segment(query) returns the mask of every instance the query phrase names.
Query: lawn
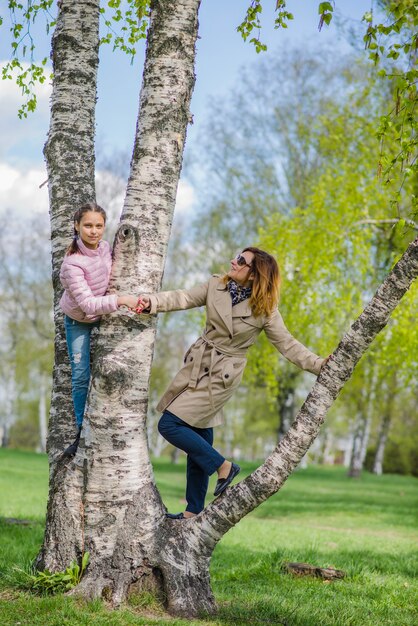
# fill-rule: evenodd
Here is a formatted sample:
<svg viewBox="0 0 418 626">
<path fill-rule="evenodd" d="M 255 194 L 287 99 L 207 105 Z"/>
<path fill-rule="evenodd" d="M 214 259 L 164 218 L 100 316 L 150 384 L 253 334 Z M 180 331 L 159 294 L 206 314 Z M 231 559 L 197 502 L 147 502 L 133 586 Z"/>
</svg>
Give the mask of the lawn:
<svg viewBox="0 0 418 626">
<path fill-rule="evenodd" d="M 343 468 L 310 468 L 296 472 L 279 493 L 261 506 L 227 534 L 215 550 L 211 568 L 212 584 L 219 606 L 217 618 L 190 621 L 170 618 L 150 595 L 134 596 L 120 611 L 112 611 L 101 601 L 86 602 L 64 596 L 36 597 L 15 587 L 20 575 L 13 569 L 28 567 L 42 540 L 47 491 L 48 469 L 45 455 L 0 449 L 0 626 L 22 625 L 36 626 L 92 625 L 96 626 L 137 625 L 267 626 L 271 624 L 293 626 L 415 626 L 418 622 L 418 558 L 417 554 L 418 482 L 415 478 L 391 475 L 380 477 L 365 474 L 358 480 L 347 479 Z M 169 510 L 178 511 L 183 509 L 184 463 L 174 467 L 165 459 L 154 463 L 158 485 Z M 282 571 L 282 561 L 302 561 L 321 566 L 332 566 L 347 572 L 344 580 L 331 583 L 309 578 L 296 578 Z M 28 525 L 12 523 L 4 518 L 27 519 Z M 249 472 L 256 466 L 243 463 L 245 472 Z"/>
</svg>

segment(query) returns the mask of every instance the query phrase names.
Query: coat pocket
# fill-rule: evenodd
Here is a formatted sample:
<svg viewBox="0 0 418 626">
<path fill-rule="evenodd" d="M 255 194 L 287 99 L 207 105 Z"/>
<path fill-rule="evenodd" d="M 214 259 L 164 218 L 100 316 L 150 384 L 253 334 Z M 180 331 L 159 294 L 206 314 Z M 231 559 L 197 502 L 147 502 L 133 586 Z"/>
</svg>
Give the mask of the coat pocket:
<svg viewBox="0 0 418 626">
<path fill-rule="evenodd" d="M 222 370 L 222 378 L 225 389 L 226 388 L 230 387 L 234 380 L 235 375 L 234 370 L 234 366 L 232 361 L 228 360 L 225 364 Z"/>
</svg>

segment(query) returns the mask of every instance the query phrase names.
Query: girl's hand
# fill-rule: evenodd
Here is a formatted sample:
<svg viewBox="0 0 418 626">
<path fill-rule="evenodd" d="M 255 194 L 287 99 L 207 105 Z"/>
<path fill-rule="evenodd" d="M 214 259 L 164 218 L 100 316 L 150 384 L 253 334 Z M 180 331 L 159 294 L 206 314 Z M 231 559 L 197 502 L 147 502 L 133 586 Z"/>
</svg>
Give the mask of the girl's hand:
<svg viewBox="0 0 418 626">
<path fill-rule="evenodd" d="M 132 310 L 136 308 L 138 301 L 138 297 L 136 296 L 131 295 L 127 295 L 125 296 L 118 296 L 118 307 L 123 306 L 125 306 Z"/>
<path fill-rule="evenodd" d="M 135 312 L 138 314 L 148 310 L 151 306 L 151 302 L 149 297 L 145 295 L 141 295 L 137 300 L 137 302 L 135 308 Z"/>
</svg>

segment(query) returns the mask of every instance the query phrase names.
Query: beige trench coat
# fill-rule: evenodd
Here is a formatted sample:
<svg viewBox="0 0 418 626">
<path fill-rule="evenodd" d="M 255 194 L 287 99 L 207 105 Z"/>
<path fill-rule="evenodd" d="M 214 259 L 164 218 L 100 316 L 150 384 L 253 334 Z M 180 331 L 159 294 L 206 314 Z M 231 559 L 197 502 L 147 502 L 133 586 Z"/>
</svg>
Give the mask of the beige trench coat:
<svg viewBox="0 0 418 626">
<path fill-rule="evenodd" d="M 207 318 L 205 330 L 202 335 L 189 349 L 184 358 L 184 365 L 174 378 L 157 405 L 159 412 L 167 409 L 189 424 L 199 428 L 213 427 L 222 423 L 222 408 L 239 385 L 245 368 L 247 351 L 263 329 L 272 344 L 290 361 L 300 368 L 318 375 L 324 360 L 310 351 L 294 338 L 287 329 L 278 310 L 269 317 L 253 317 L 248 299 L 232 306 L 231 296 L 224 282 L 217 276 L 212 276 L 208 282 L 188 290 L 167 291 L 149 295 L 150 301 L 150 314 L 187 309 L 206 305 Z"/>
</svg>

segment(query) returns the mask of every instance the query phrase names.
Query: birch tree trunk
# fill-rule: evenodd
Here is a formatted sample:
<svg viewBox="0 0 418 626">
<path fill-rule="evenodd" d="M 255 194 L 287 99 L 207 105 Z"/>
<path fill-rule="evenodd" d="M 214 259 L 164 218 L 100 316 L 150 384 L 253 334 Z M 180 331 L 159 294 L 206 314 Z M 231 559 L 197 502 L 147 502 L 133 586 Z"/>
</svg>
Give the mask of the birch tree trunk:
<svg viewBox="0 0 418 626">
<path fill-rule="evenodd" d="M 280 422 L 278 432 L 278 442 L 282 439 L 288 431 L 292 423 L 294 417 L 295 407 L 295 400 L 294 389 L 287 389 L 283 391 L 286 394 L 284 398 L 279 398 L 279 410 Z"/>
<path fill-rule="evenodd" d="M 64 449 L 74 437 L 76 428 L 71 395 L 70 368 L 67 352 L 62 314 L 59 307 L 61 288 L 59 281 L 59 271 L 65 251 L 72 235 L 72 216 L 81 203 L 95 200 L 94 165 L 95 112 L 99 35 L 99 0 L 61 0 L 55 30 L 52 38 L 53 84 L 50 126 L 44 153 L 47 165 L 51 228 L 52 262 L 52 278 L 54 291 L 55 355 L 48 439 L 48 450 L 50 470 L 49 493 L 46 526 L 43 546 L 37 559 L 37 567 L 41 569 L 62 570 L 82 552 L 82 508 L 81 493 L 83 481 L 81 466 L 63 462 L 61 456 Z"/>
<path fill-rule="evenodd" d="M 173 594 L 170 587 L 176 588 L 173 572 L 178 549 L 169 561 L 160 561 L 161 545 L 168 541 L 165 508 L 156 489 L 148 452 L 146 429 L 148 387 L 155 335 L 155 318 L 128 314 L 103 318 L 98 342 L 85 428 L 86 454 L 86 487 L 84 497 L 84 528 L 85 548 L 92 556 L 88 572 L 77 591 L 88 597 L 97 597 L 109 592 L 115 605 L 124 599 L 132 584 L 163 587 L 170 608 L 176 613 L 188 613 L 200 595 L 199 609 L 213 611 L 214 603 L 208 580 L 207 566 L 201 585 L 198 574 L 193 584 L 181 584 L 181 593 Z M 189 107 L 195 79 L 194 66 L 200 0 L 151 2 L 151 13 L 136 135 L 129 180 L 120 226 L 115 238 L 114 257 L 110 290 L 135 293 L 156 291 L 160 286 L 173 215 L 187 126 L 191 118 Z M 178 559 L 180 568 L 185 565 L 185 555 Z M 195 554 L 196 565 L 202 557 Z"/>
<path fill-rule="evenodd" d="M 391 415 L 385 411 L 381 424 L 379 432 L 376 452 L 373 465 L 373 473 L 377 475 L 383 475 L 383 466 L 384 454 L 388 436 L 391 420 Z"/>
<path fill-rule="evenodd" d="M 279 422 L 277 434 L 277 442 L 279 442 L 285 435 L 289 429 L 295 417 L 295 394 L 296 382 L 298 377 L 299 371 L 295 372 L 288 372 L 286 368 L 285 372 L 284 379 L 279 382 L 280 391 L 277 400 Z"/>
<path fill-rule="evenodd" d="M 373 368 L 369 386 L 364 391 L 359 414 L 356 421 L 353 439 L 353 444 L 349 469 L 347 474 L 350 478 L 359 478 L 363 469 L 366 456 L 368 442 L 370 434 L 373 407 L 375 398 L 376 384 L 376 368 Z"/>
<path fill-rule="evenodd" d="M 372 472 L 377 475 L 383 475 L 383 464 L 385 449 L 387 441 L 393 413 L 393 408 L 397 379 L 396 371 L 393 375 L 387 390 L 386 403 L 379 430 L 378 438 L 375 456 L 373 464 L 373 468 Z"/>
</svg>

